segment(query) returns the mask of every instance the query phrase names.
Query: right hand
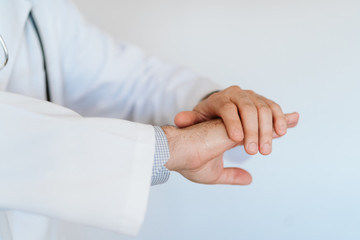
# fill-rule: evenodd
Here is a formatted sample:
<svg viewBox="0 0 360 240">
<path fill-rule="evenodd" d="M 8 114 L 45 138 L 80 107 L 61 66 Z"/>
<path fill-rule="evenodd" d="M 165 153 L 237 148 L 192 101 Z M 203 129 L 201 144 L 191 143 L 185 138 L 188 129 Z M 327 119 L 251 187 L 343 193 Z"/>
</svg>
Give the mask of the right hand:
<svg viewBox="0 0 360 240">
<path fill-rule="evenodd" d="M 253 155 L 259 152 L 264 155 L 270 154 L 272 150 L 272 130 L 274 130 L 278 136 L 282 136 L 286 134 L 287 130 L 286 121 L 286 116 L 279 105 L 273 101 L 262 96 L 250 90 L 244 90 L 237 86 L 231 86 L 221 91 L 213 93 L 197 104 L 192 111 L 186 111 L 178 113 L 174 120 L 175 124 L 181 128 L 190 126 L 195 124 L 213 119 L 220 118 L 223 120 L 229 137 L 237 143 L 244 141 L 244 149 L 248 154 Z M 299 113 L 292 113 L 294 119 L 299 119 Z"/>
</svg>

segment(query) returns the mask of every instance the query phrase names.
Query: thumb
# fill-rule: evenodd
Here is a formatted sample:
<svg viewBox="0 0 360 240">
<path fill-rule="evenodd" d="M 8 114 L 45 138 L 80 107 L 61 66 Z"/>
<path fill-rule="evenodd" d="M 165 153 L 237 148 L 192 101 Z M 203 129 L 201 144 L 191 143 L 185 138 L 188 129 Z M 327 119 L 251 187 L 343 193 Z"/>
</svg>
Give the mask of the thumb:
<svg viewBox="0 0 360 240">
<path fill-rule="evenodd" d="M 252 181 L 252 177 L 250 174 L 250 173 L 243 169 L 239 168 L 223 168 L 223 170 L 219 178 L 215 183 L 216 184 L 222 184 L 241 185 L 247 185 L 251 183 Z"/>
<path fill-rule="evenodd" d="M 190 126 L 206 120 L 206 119 L 201 113 L 194 111 L 185 111 L 178 113 L 175 117 L 174 122 L 177 127 L 181 128 Z"/>
</svg>

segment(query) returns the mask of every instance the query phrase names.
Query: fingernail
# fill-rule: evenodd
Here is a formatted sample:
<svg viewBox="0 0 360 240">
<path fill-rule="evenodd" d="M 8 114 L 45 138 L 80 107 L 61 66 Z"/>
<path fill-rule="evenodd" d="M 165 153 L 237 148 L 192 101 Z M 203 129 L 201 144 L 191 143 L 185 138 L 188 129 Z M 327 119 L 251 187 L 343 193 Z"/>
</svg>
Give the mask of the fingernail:
<svg viewBox="0 0 360 240">
<path fill-rule="evenodd" d="M 258 145 L 255 143 L 249 143 L 248 146 L 248 151 L 252 153 L 256 153 L 258 150 Z"/>
<path fill-rule="evenodd" d="M 267 143 L 263 145 L 262 148 L 262 152 L 265 154 L 269 154 L 271 152 L 271 148 L 270 144 Z"/>
</svg>

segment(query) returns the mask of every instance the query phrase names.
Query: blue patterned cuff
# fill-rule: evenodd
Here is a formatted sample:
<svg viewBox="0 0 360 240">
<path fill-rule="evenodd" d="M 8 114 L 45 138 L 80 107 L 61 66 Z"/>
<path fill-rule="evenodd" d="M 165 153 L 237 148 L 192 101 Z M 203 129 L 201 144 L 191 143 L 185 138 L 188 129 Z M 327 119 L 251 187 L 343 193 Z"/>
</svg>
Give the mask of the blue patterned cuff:
<svg viewBox="0 0 360 240">
<path fill-rule="evenodd" d="M 151 185 L 155 185 L 165 183 L 168 179 L 170 175 L 170 171 L 164 166 L 169 159 L 170 155 L 167 138 L 164 132 L 161 127 L 156 126 L 154 127 L 155 133 L 155 141 L 156 139 L 155 147 L 154 162 L 152 172 L 152 178 Z"/>
</svg>

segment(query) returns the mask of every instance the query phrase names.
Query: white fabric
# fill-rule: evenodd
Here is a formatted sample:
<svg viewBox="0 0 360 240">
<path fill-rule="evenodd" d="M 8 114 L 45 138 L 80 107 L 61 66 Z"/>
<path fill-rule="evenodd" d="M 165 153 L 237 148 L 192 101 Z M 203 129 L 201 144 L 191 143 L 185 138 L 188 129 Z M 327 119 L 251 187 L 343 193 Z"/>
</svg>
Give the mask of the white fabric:
<svg viewBox="0 0 360 240">
<path fill-rule="evenodd" d="M 136 232 L 144 214 L 151 174 L 152 164 L 152 158 L 147 156 L 154 156 L 154 131 L 152 126 L 115 119 L 83 118 L 67 109 L 45 102 L 2 92 L 0 96 L 0 118 L 2 123 L 1 134 L 0 143 L 0 151 L 5 157 L 0 158 L 0 205 L 10 209 L 22 210 L 117 231 L 128 233 Z"/>
<path fill-rule="evenodd" d="M 0 154 L 0 209 L 5 210 L 0 213 L 1 236 L 5 238 L 11 235 L 12 239 L 40 240 L 45 239 L 82 239 L 78 234 L 76 238 L 66 237 L 67 226 L 75 226 L 86 225 L 127 234 L 137 234 L 144 217 L 149 190 L 154 151 L 154 131 L 152 126 L 115 119 L 120 118 L 150 124 L 172 123 L 175 113 L 192 108 L 207 93 L 219 89 L 218 85 L 199 78 L 190 71 L 147 57 L 136 47 L 124 44 L 116 44 L 112 39 L 84 21 L 71 2 L 64 0 L 2 0 L 0 10 L 0 33 L 8 46 L 10 58 L 8 64 L 0 73 Z M 44 77 L 40 45 L 28 17 L 30 9 L 37 21 L 45 49 L 53 104 L 45 102 Z M 4 230 L 8 224 L 10 232 Z"/>
</svg>

